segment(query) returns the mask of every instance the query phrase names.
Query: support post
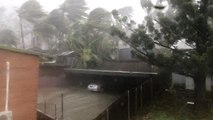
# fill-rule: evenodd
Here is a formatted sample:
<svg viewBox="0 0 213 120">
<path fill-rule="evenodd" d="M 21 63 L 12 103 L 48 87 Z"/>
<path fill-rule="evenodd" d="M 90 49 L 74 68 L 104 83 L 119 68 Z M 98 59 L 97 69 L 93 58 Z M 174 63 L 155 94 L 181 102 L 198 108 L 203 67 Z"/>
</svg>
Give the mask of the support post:
<svg viewBox="0 0 213 120">
<path fill-rule="evenodd" d="M 135 112 L 137 112 L 137 107 L 138 103 L 137 105 L 137 98 L 138 100 L 137 95 L 137 86 L 135 89 Z"/>
<path fill-rule="evenodd" d="M 141 83 L 140 90 L 141 91 L 140 98 L 140 103 L 142 109 L 143 106 L 143 85 Z"/>
<path fill-rule="evenodd" d="M 151 97 L 151 101 L 153 97 L 153 81 L 151 77 L 150 82 L 150 87 Z"/>
<path fill-rule="evenodd" d="M 127 93 L 128 101 L 128 120 L 130 120 L 130 94 L 128 89 Z"/>
<path fill-rule="evenodd" d="M 107 114 L 107 120 L 109 120 L 109 108 L 106 110 Z"/>
<path fill-rule="evenodd" d="M 64 97 L 62 93 L 61 95 L 61 109 L 62 115 L 61 116 L 62 120 L 64 119 Z"/>
</svg>

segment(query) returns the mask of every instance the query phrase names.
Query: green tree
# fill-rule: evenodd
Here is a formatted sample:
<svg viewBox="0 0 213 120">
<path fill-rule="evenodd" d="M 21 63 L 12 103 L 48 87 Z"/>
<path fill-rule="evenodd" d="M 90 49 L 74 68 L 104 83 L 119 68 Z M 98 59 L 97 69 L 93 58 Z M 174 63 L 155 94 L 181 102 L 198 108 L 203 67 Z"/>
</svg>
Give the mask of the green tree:
<svg viewBox="0 0 213 120">
<path fill-rule="evenodd" d="M 121 8 L 117 10 L 116 9 L 112 10 L 111 15 L 112 13 L 112 15 L 115 20 L 114 24 L 112 25 L 115 27 L 121 30 L 125 30 L 123 31 L 127 32 L 136 24 L 134 20 L 132 20 L 132 17 L 133 11 L 132 7 L 127 6 L 122 8 Z"/>
<path fill-rule="evenodd" d="M 70 23 L 68 20 L 68 19 L 64 14 L 64 12 L 60 9 L 55 9 L 51 11 L 48 16 L 47 19 L 49 23 L 50 24 L 56 27 L 57 31 L 62 33 L 65 34 L 68 32 L 68 28 Z"/>
<path fill-rule="evenodd" d="M 70 33 L 67 39 L 69 46 L 70 44 L 70 49 L 75 51 L 80 57 L 81 62 L 79 65 L 79 67 L 88 68 L 92 68 L 96 67 L 101 64 L 102 64 L 103 60 L 107 60 L 111 59 L 110 55 L 113 53 L 114 47 L 112 40 L 106 39 L 108 38 L 107 34 L 103 32 L 99 32 L 96 28 L 91 29 L 91 27 L 87 24 L 80 24 L 82 25 L 77 25 L 77 28 L 75 28 L 76 31 Z"/>
<path fill-rule="evenodd" d="M 44 44 L 44 42 L 46 43 L 49 50 L 53 49 L 53 45 L 54 47 L 55 45 L 54 46 L 55 42 L 53 42 L 54 37 L 56 33 L 56 29 L 55 26 L 52 25 L 48 23 L 48 22 L 46 19 L 42 21 L 41 22 L 34 25 L 33 31 L 38 41 L 38 39 L 39 39 L 43 40 L 41 41 L 40 42 L 44 41 L 43 42 Z"/>
<path fill-rule="evenodd" d="M 45 16 L 46 15 L 43 11 L 41 6 L 39 2 L 35 0 L 29 0 L 24 3 L 23 4 L 18 10 L 19 11 L 17 11 L 20 18 L 23 19 L 27 20 L 29 22 L 34 24 L 38 22 L 38 18 L 39 19 Z"/>
<path fill-rule="evenodd" d="M 99 30 L 111 32 L 109 31 L 112 23 L 112 18 L 111 13 L 106 10 L 102 8 L 97 8 L 93 10 L 89 13 L 88 20 L 88 24 L 93 28 L 95 28 Z"/>
<path fill-rule="evenodd" d="M 168 70 L 192 77 L 195 83 L 195 94 L 196 98 L 195 102 L 197 110 L 204 108 L 205 101 L 206 97 L 206 84 L 205 80 L 207 75 L 212 71 L 212 64 L 210 61 L 212 60 L 213 44 L 213 26 L 212 12 L 213 2 L 210 0 L 199 0 L 201 1 L 193 0 L 159 0 L 158 5 L 154 5 L 150 0 L 145 1 L 141 0 L 142 7 L 146 10 L 148 16 L 145 19 L 144 24 L 140 25 L 137 29 L 133 30 L 130 37 L 123 32 L 117 29 L 113 29 L 113 33 L 119 35 L 121 39 L 130 44 L 134 49 L 140 58 L 142 58 L 154 64 L 167 69 Z M 171 53 L 171 55 L 165 55 L 160 52 L 158 53 L 153 52 L 153 49 L 157 49 L 160 48 L 164 48 L 168 49 Z M 178 49 L 177 43 L 181 41 L 185 44 L 190 49 Z M 163 6 L 162 3 L 166 3 L 167 6 Z"/>
<path fill-rule="evenodd" d="M 71 23 L 67 17 L 66 15 L 65 17 L 63 10 L 59 9 L 56 9 L 52 10 L 49 14 L 47 18 L 48 23 L 54 27 L 55 28 L 55 32 L 54 35 L 56 39 L 57 43 L 57 48 L 55 48 L 59 51 L 66 51 L 67 49 L 65 42 L 65 37 L 68 33 L 69 29 L 70 26 L 71 28 Z"/>
<path fill-rule="evenodd" d="M 83 0 L 67 0 L 57 9 L 53 9 L 55 10 L 51 11 L 47 18 L 48 23 L 55 27 L 55 33 L 54 35 L 57 40 L 57 50 L 61 52 L 64 51 L 69 50 L 69 47 L 66 42 L 66 39 L 68 35 L 69 34 L 76 31 L 71 27 L 78 25 L 79 22 L 85 22 L 87 16 L 86 9 L 87 11 L 86 2 Z"/>
<path fill-rule="evenodd" d="M 69 44 L 71 49 L 78 53 L 81 59 L 81 67 L 87 68 L 96 67 L 102 63 L 104 59 L 105 60 L 111 59 L 111 56 L 113 52 L 115 47 L 112 39 L 111 38 L 110 31 L 110 27 L 112 24 L 112 17 L 110 13 L 102 8 L 96 8 L 89 13 L 88 20 L 84 23 L 77 23 L 73 25 L 72 26 L 67 40 Z"/>
<path fill-rule="evenodd" d="M 15 34 L 12 30 L 8 29 L 4 29 L 0 31 L 0 44 L 7 45 L 8 46 L 12 46 L 16 47 L 17 45 L 16 41 L 17 43 L 17 38 Z"/>
</svg>

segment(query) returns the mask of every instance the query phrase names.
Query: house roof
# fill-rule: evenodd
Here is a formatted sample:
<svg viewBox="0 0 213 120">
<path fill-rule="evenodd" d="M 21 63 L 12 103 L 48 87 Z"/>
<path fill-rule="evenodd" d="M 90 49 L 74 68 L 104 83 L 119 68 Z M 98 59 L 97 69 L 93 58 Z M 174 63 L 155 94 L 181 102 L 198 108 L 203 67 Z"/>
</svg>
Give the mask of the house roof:
<svg viewBox="0 0 213 120">
<path fill-rule="evenodd" d="M 0 50 L 4 50 L 13 52 L 18 53 L 24 54 L 31 55 L 38 57 L 44 57 L 42 56 L 48 57 L 52 57 L 52 56 L 45 54 L 31 51 L 20 49 L 12 47 L 4 46 L 5 45 L 0 45 Z"/>
</svg>

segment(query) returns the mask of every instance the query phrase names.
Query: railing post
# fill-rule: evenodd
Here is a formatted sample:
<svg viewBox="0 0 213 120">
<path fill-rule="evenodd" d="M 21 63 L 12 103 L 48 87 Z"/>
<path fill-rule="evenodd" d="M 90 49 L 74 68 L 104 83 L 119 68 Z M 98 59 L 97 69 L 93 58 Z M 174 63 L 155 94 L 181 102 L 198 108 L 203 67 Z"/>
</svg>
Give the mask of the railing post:
<svg viewBox="0 0 213 120">
<path fill-rule="evenodd" d="M 142 109 L 143 106 L 143 85 L 141 83 L 140 90 L 141 91 L 140 98 L 140 103 Z"/>
<path fill-rule="evenodd" d="M 109 109 L 108 107 L 106 111 L 107 113 L 107 120 L 109 120 Z"/>
<path fill-rule="evenodd" d="M 64 115 L 63 117 L 64 111 L 63 112 L 64 108 L 63 105 L 64 107 L 64 97 L 62 93 L 61 95 L 61 99 L 62 99 L 61 103 L 61 107 L 62 117 L 61 115 L 62 120 L 64 119 Z"/>
<path fill-rule="evenodd" d="M 137 86 L 135 89 L 135 112 L 137 112 Z"/>
<path fill-rule="evenodd" d="M 127 93 L 128 101 L 128 120 L 130 120 L 130 94 L 128 89 Z"/>
<path fill-rule="evenodd" d="M 150 82 L 150 87 L 151 97 L 151 101 L 153 97 L 153 81 L 151 77 Z"/>
</svg>

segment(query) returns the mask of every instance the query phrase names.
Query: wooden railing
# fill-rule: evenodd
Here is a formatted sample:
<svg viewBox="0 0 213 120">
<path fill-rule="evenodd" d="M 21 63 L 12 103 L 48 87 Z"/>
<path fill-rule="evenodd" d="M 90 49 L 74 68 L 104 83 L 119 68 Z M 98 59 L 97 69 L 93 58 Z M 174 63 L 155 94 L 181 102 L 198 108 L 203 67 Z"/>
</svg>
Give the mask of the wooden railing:
<svg viewBox="0 0 213 120">
<path fill-rule="evenodd" d="M 37 111 L 37 120 L 55 120 L 55 119 L 49 116 L 42 112 L 38 110 Z"/>
</svg>

